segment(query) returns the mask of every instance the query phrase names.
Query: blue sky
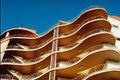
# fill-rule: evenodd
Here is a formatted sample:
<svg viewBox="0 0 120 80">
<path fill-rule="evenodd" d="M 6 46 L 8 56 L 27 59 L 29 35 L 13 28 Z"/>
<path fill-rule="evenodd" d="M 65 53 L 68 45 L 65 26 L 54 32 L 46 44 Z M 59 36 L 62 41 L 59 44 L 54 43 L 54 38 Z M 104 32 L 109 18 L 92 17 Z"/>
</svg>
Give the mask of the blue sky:
<svg viewBox="0 0 120 80">
<path fill-rule="evenodd" d="M 7 30 L 7 29 L 16 28 L 23 24 L 23 27 L 30 28 L 38 31 L 36 32 L 39 34 L 40 34 L 44 33 L 50 29 L 50 28 L 55 26 L 52 26 L 56 24 L 60 21 L 58 20 L 68 21 L 74 18 L 79 15 L 81 11 L 91 6 L 100 6 L 106 8 L 106 11 L 107 9 L 109 15 L 115 15 L 120 16 L 120 8 L 119 3 L 120 5 L 120 0 L 1 0 L 1 33 Z M 114 1 L 116 2 L 113 2 Z"/>
</svg>

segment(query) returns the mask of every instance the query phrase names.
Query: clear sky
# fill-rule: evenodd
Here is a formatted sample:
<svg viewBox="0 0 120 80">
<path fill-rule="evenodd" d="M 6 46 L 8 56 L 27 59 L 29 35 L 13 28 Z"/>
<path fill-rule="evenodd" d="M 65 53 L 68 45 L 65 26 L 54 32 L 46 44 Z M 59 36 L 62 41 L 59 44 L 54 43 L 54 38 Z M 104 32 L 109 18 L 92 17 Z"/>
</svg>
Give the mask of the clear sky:
<svg viewBox="0 0 120 80">
<path fill-rule="evenodd" d="M 58 20 L 68 21 L 74 18 L 79 15 L 81 11 L 91 6 L 99 6 L 103 7 L 107 10 L 109 15 L 115 15 L 120 16 L 120 0 L 1 0 L 1 32 L 2 34 L 5 30 L 13 28 L 16 28 L 23 24 L 23 27 L 30 28 L 36 30 L 38 34 L 41 34 L 48 31 L 51 27 L 55 27 L 53 25 L 57 24 L 60 21 Z"/>
</svg>

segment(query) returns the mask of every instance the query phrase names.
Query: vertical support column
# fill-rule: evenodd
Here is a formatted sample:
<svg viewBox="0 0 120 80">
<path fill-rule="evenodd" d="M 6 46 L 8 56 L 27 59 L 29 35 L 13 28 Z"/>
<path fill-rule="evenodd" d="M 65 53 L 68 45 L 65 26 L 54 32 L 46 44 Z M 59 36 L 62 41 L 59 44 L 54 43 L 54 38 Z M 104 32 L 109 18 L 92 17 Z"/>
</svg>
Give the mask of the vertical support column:
<svg viewBox="0 0 120 80">
<path fill-rule="evenodd" d="M 54 31 L 53 38 L 56 40 L 53 41 L 52 46 L 52 53 L 56 52 L 57 50 L 58 45 L 58 41 L 57 37 L 58 39 L 58 34 L 59 28 L 58 27 L 54 29 Z M 50 69 L 56 68 L 57 64 L 56 66 L 57 62 L 57 54 L 56 53 L 52 55 L 51 56 Z M 55 80 L 56 76 L 56 71 L 51 71 L 49 75 L 49 80 Z M 55 39 L 55 38 L 56 38 L 57 39 Z"/>
</svg>

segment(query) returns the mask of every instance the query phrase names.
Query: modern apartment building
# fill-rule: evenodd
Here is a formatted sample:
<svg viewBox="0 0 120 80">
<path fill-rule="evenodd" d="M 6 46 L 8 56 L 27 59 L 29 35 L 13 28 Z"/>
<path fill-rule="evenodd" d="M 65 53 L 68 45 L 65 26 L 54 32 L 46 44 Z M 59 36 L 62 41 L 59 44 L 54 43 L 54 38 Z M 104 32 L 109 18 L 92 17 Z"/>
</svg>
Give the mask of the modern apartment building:
<svg viewBox="0 0 120 80">
<path fill-rule="evenodd" d="M 0 44 L 1 46 L 1 63 L 0 68 L 1 66 L 0 75 L 0 79 L 5 79 L 26 80 L 120 80 L 120 18 L 115 16 L 108 16 L 108 15 L 107 11 L 103 8 L 102 8 L 96 7 L 98 8 L 92 8 L 85 11 L 81 13 L 79 17 L 77 17 L 74 21 L 70 22 L 68 22 L 60 21 L 56 27 L 50 30 L 45 34 L 41 36 L 37 35 L 35 30 L 28 29 L 23 27 L 15 28 L 5 31 L 1 36 Z"/>
</svg>

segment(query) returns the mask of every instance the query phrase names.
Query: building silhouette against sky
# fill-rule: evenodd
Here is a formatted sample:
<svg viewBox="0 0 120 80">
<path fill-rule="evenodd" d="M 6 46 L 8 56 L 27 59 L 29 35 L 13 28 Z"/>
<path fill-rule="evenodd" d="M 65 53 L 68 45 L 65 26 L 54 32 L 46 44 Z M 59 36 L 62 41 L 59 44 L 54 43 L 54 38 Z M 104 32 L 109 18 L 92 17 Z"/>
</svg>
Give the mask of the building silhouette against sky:
<svg viewBox="0 0 120 80">
<path fill-rule="evenodd" d="M 120 80 L 120 18 L 116 16 L 108 16 L 108 15 L 107 11 L 103 8 L 97 7 L 96 8 L 92 8 L 87 10 L 80 14 L 81 15 L 71 22 L 60 21 L 56 27 L 50 30 L 44 35 L 40 36 L 36 34 L 36 30 L 33 30 L 22 27 L 17 28 L 13 28 L 4 32 L 1 36 L 1 62 L 0 79 L 4 79 L 35 80 Z"/>
</svg>

